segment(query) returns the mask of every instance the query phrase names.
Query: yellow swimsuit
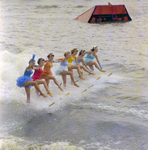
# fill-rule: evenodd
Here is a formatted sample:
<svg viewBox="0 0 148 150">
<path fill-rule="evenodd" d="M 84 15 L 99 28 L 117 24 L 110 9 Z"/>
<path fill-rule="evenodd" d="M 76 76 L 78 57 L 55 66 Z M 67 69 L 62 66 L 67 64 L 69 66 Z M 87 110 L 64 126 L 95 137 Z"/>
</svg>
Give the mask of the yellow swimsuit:
<svg viewBox="0 0 148 150">
<path fill-rule="evenodd" d="M 67 60 L 69 64 L 66 66 L 69 67 L 72 65 L 73 65 L 73 61 L 75 61 L 75 58 L 72 56 Z M 82 72 L 83 72 L 81 69 L 79 70 Z"/>
<path fill-rule="evenodd" d="M 68 67 L 72 65 L 73 65 L 73 61 L 75 61 L 75 58 L 72 56 L 67 60 L 69 64 L 67 65 Z"/>
<path fill-rule="evenodd" d="M 75 61 L 75 59 L 72 55 L 67 61 L 69 62 L 67 63 L 73 63 L 71 62 Z"/>
</svg>

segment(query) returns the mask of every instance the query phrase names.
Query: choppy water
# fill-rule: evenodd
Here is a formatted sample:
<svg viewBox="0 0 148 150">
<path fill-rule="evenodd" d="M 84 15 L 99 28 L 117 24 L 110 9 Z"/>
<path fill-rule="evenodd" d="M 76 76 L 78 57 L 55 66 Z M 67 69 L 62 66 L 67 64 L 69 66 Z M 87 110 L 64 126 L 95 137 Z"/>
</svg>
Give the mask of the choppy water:
<svg viewBox="0 0 148 150">
<path fill-rule="evenodd" d="M 148 35 L 148 12 L 148 1 L 133 0 L 129 3 L 127 0 L 120 1 L 114 0 L 110 2 L 113 4 L 125 4 L 132 19 L 132 22 L 117 23 L 90 24 L 73 20 L 76 17 L 95 5 L 101 5 L 109 3 L 105 0 L 81 0 L 77 1 L 53 0 L 16 0 L 12 1 L 0 0 L 0 89 L 0 150 L 40 150 L 108 150 L 112 149 L 119 150 L 148 150 L 148 87 L 147 83 L 148 65 L 147 61 L 148 53 L 147 49 L 148 45 L 147 39 Z M 45 58 L 51 52 L 55 53 L 55 58 L 63 57 L 63 53 L 74 48 L 90 50 L 94 45 L 98 45 L 99 49 L 98 56 L 103 68 L 108 72 L 102 73 L 95 69 L 96 76 L 91 76 L 86 73 L 84 75 L 85 81 L 80 80 L 75 72 L 74 76 L 81 88 L 76 88 L 70 85 L 70 81 L 68 77 L 68 88 L 62 93 L 52 81 L 49 87 L 54 96 L 51 98 L 37 98 L 34 89 L 31 90 L 31 102 L 30 106 L 26 104 L 26 100 L 25 89 L 16 87 L 16 78 L 23 74 L 25 67 L 34 52 L 36 55 L 36 60 L 40 57 Z M 54 71 L 60 64 L 55 64 L 52 70 L 54 74 Z M 56 76 L 59 83 L 63 81 L 60 76 Z M 49 106 L 52 102 L 56 103 L 50 107 Z M 44 87 L 40 87 L 44 92 Z M 71 94 L 66 96 L 66 92 Z M 112 72 L 111 76 L 107 75 Z M 100 79 L 96 80 L 99 76 Z"/>
</svg>

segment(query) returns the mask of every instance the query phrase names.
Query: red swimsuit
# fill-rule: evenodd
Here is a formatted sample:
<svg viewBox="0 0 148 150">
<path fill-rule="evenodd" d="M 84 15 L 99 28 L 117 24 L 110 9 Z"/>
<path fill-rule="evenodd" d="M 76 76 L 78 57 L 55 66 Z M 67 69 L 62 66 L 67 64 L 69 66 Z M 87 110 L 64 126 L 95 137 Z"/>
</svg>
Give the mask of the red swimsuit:
<svg viewBox="0 0 148 150">
<path fill-rule="evenodd" d="M 37 80 L 41 80 L 41 78 L 40 77 L 43 72 L 43 70 L 39 68 L 40 69 L 35 70 L 35 71 L 32 77 L 30 77 L 34 80 L 33 81 Z"/>
</svg>

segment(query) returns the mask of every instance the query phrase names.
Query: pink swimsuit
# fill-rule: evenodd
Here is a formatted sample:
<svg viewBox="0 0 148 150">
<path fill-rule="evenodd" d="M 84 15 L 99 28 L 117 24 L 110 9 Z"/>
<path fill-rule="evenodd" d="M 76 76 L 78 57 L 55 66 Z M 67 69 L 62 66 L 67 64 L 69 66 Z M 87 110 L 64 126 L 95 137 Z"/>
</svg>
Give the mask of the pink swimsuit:
<svg viewBox="0 0 148 150">
<path fill-rule="evenodd" d="M 41 78 L 40 77 L 43 72 L 43 70 L 39 68 L 40 69 L 35 70 L 35 71 L 32 77 L 30 77 L 34 80 L 33 81 L 37 80 L 41 80 Z"/>
</svg>

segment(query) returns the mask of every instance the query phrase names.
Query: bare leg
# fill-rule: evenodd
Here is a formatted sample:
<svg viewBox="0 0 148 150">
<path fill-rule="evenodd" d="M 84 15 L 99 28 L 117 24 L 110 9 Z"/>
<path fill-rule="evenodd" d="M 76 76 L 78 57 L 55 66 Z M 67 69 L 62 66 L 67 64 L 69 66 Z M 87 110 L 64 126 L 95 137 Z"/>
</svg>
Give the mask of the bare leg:
<svg viewBox="0 0 148 150">
<path fill-rule="evenodd" d="M 86 64 L 89 66 L 95 65 L 96 68 L 102 72 L 107 72 L 104 70 L 102 70 L 96 62 L 91 61 Z"/>
<path fill-rule="evenodd" d="M 66 75 L 64 74 L 62 75 L 63 83 L 64 87 L 66 87 Z"/>
<path fill-rule="evenodd" d="M 37 80 L 35 81 L 39 84 L 43 84 L 45 89 L 46 89 L 47 93 L 52 97 L 52 96 L 51 92 L 50 92 L 48 87 L 46 83 L 46 81 L 41 80 Z"/>
<path fill-rule="evenodd" d="M 30 88 L 29 87 L 25 87 L 26 92 L 27 96 L 27 103 L 30 103 Z"/>
<path fill-rule="evenodd" d="M 39 87 L 38 83 L 35 81 L 28 81 L 22 86 L 28 87 L 30 85 L 34 85 L 35 89 L 40 92 L 40 93 L 43 97 L 47 97 L 47 96 L 43 94 Z"/>
<path fill-rule="evenodd" d="M 75 81 L 73 76 L 73 72 L 69 71 L 65 71 L 61 72 L 62 77 L 68 75 L 70 75 L 71 79 L 71 80 L 77 88 L 78 87 L 80 86 L 78 85 L 77 85 Z M 64 83 L 64 80 L 63 81 Z"/>
<path fill-rule="evenodd" d="M 69 71 L 73 73 L 73 71 L 70 67 L 69 65 L 68 70 Z M 71 84 L 74 84 L 72 80 L 71 79 Z"/>
<path fill-rule="evenodd" d="M 48 87 L 49 87 L 49 85 L 50 79 L 48 78 L 46 79 L 45 80 Z"/>
<path fill-rule="evenodd" d="M 77 71 L 79 75 L 80 78 L 84 80 L 85 80 L 82 76 L 80 69 L 80 67 L 76 65 L 72 65 L 68 67 L 69 71 L 71 71 L 73 69 L 77 69 Z"/>
<path fill-rule="evenodd" d="M 61 87 L 54 76 L 50 75 L 49 75 L 45 77 L 45 80 L 49 80 L 52 79 L 56 85 L 60 88 L 61 91 L 63 91 L 62 87 Z"/>
<path fill-rule="evenodd" d="M 81 65 L 80 68 L 89 73 L 92 75 L 95 75 L 95 73 L 90 72 L 87 68 Z"/>
<path fill-rule="evenodd" d="M 94 66 L 93 65 L 89 65 L 90 68 L 93 72 L 94 70 Z"/>
<path fill-rule="evenodd" d="M 81 76 L 83 76 L 83 70 L 81 73 Z"/>
</svg>

